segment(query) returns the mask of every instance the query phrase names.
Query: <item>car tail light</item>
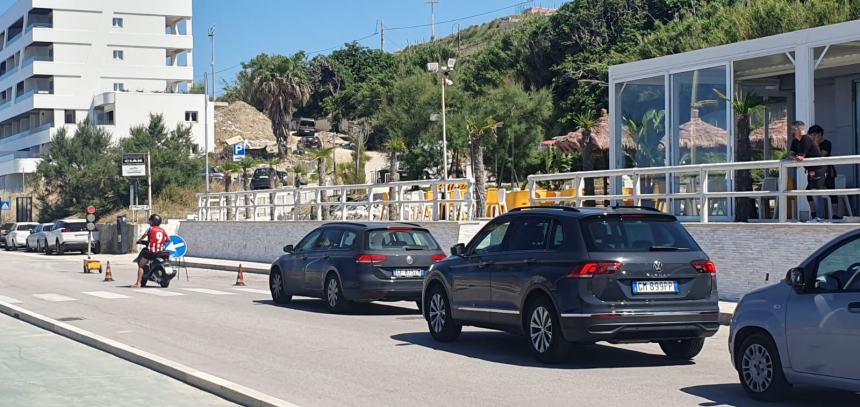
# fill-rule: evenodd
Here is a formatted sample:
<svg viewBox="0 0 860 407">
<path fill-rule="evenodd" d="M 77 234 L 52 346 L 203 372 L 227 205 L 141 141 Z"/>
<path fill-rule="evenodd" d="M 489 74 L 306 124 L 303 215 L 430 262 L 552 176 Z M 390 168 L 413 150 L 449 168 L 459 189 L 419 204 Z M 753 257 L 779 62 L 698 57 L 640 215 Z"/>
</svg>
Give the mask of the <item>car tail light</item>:
<svg viewBox="0 0 860 407">
<path fill-rule="evenodd" d="M 588 262 L 572 270 L 567 276 L 567 278 L 590 278 L 596 275 L 612 274 L 620 270 L 623 264 L 618 262 Z"/>
<path fill-rule="evenodd" d="M 434 262 L 438 262 L 443 260 L 447 257 L 445 254 L 441 254 L 435 254 L 431 256 L 431 260 Z"/>
<path fill-rule="evenodd" d="M 387 261 L 387 256 L 380 254 L 361 254 L 356 259 L 356 263 L 364 264 L 381 263 Z"/>
<path fill-rule="evenodd" d="M 699 261 L 695 261 L 691 262 L 691 266 L 693 266 L 697 271 L 701 273 L 716 274 L 717 272 L 717 268 L 714 262 L 701 260 Z"/>
<path fill-rule="evenodd" d="M 71 231 L 71 229 L 69 228 L 64 228 L 60 231 L 66 233 L 72 232 Z"/>
</svg>

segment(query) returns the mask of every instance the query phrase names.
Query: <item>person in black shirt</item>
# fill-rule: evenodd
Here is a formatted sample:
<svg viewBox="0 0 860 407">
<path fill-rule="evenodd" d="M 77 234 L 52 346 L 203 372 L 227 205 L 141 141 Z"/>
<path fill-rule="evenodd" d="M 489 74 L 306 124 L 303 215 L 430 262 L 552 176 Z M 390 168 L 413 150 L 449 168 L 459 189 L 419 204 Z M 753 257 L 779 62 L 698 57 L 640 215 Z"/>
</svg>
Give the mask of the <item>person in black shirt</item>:
<svg viewBox="0 0 860 407">
<path fill-rule="evenodd" d="M 816 125 L 809 128 L 808 133 L 818 147 L 821 155 L 821 157 L 830 157 L 832 154 L 832 141 L 825 139 L 823 127 Z M 831 165 L 822 168 L 825 170 L 824 178 L 824 189 L 836 189 L 835 184 L 835 179 L 837 174 L 835 166 Z M 831 203 L 835 208 L 838 204 L 838 197 L 834 196 L 830 196 Z M 833 208 L 826 208 L 834 214 L 837 212 Z"/>
<path fill-rule="evenodd" d="M 794 138 L 792 139 L 790 147 L 790 157 L 795 160 L 800 162 L 810 158 L 817 158 L 821 156 L 820 150 L 811 137 L 806 132 L 806 127 L 804 122 L 795 120 L 792 124 Z M 807 190 L 817 190 L 824 189 L 824 169 L 817 166 L 805 166 L 807 173 Z M 815 197 L 814 201 L 815 212 L 811 215 L 815 220 L 824 214 L 824 202 L 822 197 Z"/>
</svg>

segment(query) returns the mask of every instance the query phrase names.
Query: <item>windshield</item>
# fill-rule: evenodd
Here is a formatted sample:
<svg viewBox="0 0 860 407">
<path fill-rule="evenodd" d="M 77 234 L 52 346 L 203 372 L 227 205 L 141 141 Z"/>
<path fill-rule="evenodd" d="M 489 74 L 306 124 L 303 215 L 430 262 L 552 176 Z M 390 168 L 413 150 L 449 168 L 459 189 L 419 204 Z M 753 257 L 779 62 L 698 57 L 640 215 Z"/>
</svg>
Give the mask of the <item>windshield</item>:
<svg viewBox="0 0 860 407">
<path fill-rule="evenodd" d="M 23 225 L 18 225 L 17 230 L 20 231 L 32 231 L 38 225 L 34 224 L 25 224 Z"/>
<path fill-rule="evenodd" d="M 589 250 L 595 252 L 617 252 L 621 251 L 632 252 L 663 251 L 696 251 L 700 250 L 696 243 L 685 229 L 677 222 L 671 219 L 652 217 L 633 218 L 612 216 L 613 217 L 587 219 L 583 221 L 582 233 Z"/>
<path fill-rule="evenodd" d="M 315 122 L 313 121 L 307 120 L 303 120 L 300 122 L 300 126 L 305 127 L 313 127 L 315 126 Z"/>
<path fill-rule="evenodd" d="M 368 232 L 368 245 L 370 250 L 439 250 L 438 244 L 429 232 L 425 230 L 415 229 L 386 229 L 384 230 L 373 230 Z"/>
<path fill-rule="evenodd" d="M 84 222 L 78 222 L 74 223 L 67 223 L 64 228 L 70 229 L 67 231 L 74 232 L 81 232 L 86 231 L 86 223 Z"/>
<path fill-rule="evenodd" d="M 270 175 L 271 171 L 271 169 L 269 168 L 258 168 L 260 169 L 256 169 L 254 173 L 255 176 L 266 176 Z"/>
</svg>

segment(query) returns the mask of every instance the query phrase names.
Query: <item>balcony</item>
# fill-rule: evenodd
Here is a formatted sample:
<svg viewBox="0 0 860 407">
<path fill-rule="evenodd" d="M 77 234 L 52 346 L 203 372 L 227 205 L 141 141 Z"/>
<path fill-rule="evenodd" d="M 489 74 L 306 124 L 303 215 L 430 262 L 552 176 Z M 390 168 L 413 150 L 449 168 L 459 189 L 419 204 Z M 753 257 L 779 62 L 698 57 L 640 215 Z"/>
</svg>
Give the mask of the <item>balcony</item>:
<svg viewBox="0 0 860 407">
<path fill-rule="evenodd" d="M 2 150 L 2 145 L 16 141 L 31 135 L 45 131 L 50 129 L 54 125 L 49 122 L 36 127 L 20 131 L 16 133 L 10 135 L 6 137 L 0 138 L 0 150 Z"/>
<path fill-rule="evenodd" d="M 22 67 L 24 67 L 28 66 L 34 62 L 35 61 L 45 61 L 52 62 L 53 60 L 53 56 L 49 55 L 34 55 L 25 59 L 22 65 Z M 2 77 L 0 77 L 0 81 L 2 81 Z"/>
<path fill-rule="evenodd" d="M 17 103 L 31 97 L 36 94 L 53 94 L 53 91 L 50 89 L 31 89 L 21 94 L 16 95 L 15 102 Z"/>
<path fill-rule="evenodd" d="M 29 159 L 40 158 L 40 154 L 38 153 L 27 151 L 17 151 L 13 153 L 0 156 L 0 163 L 7 162 L 19 159 Z"/>
<path fill-rule="evenodd" d="M 0 82 L 10 77 L 16 73 L 19 69 L 17 66 L 13 66 L 13 67 L 7 70 L 4 74 L 0 75 Z"/>
<path fill-rule="evenodd" d="M 7 40 L 6 45 L 7 47 L 11 45 L 23 36 L 23 32 L 19 32 L 19 33 L 11 37 Z"/>
</svg>

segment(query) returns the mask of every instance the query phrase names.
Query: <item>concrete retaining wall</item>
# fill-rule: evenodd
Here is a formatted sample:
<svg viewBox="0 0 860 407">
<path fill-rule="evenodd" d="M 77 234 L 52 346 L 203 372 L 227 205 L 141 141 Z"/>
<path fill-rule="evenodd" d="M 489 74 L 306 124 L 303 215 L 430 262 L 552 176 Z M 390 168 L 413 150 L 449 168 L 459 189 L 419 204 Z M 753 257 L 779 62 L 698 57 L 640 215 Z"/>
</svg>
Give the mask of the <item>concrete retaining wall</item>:
<svg viewBox="0 0 860 407">
<path fill-rule="evenodd" d="M 779 281 L 789 269 L 796 266 L 823 244 L 844 233 L 860 226 L 856 224 L 799 224 L 688 223 L 683 224 L 718 267 L 718 288 L 722 299 L 736 300 L 750 290 Z M 324 222 L 210 222 L 182 221 L 178 231 L 189 244 L 188 256 L 269 263 L 280 256 L 284 245 L 297 243 L 304 236 Z M 486 222 L 437 222 L 421 224 L 433 233 L 445 251 L 458 242 L 467 243 Z"/>
</svg>

